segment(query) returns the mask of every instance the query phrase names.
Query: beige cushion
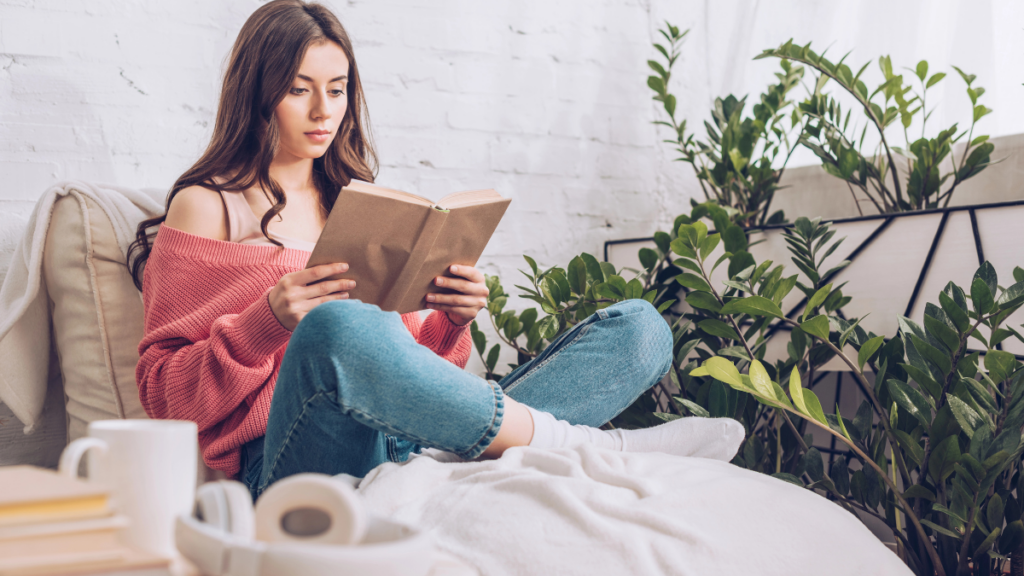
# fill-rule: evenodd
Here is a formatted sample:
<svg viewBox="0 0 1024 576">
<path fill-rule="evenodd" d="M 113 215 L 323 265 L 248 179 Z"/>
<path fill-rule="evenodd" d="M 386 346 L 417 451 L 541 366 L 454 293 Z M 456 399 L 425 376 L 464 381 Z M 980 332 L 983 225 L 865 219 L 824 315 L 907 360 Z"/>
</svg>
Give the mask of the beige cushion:
<svg viewBox="0 0 1024 576">
<path fill-rule="evenodd" d="M 134 376 L 138 357 L 137 348 L 143 334 L 143 309 L 140 294 L 135 287 L 116 241 L 111 222 L 97 204 L 85 196 L 73 191 L 55 202 L 44 251 L 43 274 L 51 302 L 54 342 L 60 363 L 66 401 L 68 438 L 72 440 L 84 435 L 89 422 L 100 419 L 147 418 L 139 400 Z"/>
</svg>

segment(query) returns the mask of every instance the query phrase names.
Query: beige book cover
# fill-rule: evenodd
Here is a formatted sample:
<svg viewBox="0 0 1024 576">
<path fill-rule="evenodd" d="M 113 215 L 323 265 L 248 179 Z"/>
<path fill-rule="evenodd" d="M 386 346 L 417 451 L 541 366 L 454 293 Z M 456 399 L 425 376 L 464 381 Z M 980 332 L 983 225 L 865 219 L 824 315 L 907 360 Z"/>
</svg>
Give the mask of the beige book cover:
<svg viewBox="0 0 1024 576">
<path fill-rule="evenodd" d="M 436 203 L 420 196 L 355 180 L 342 189 L 306 267 L 342 262 L 349 264 L 349 270 L 330 279 L 344 278 L 356 280 L 356 288 L 349 292 L 351 298 L 378 305 L 382 310 L 403 313 L 426 309 L 426 293 L 453 293 L 448 289 L 436 286 L 432 281 L 438 276 L 456 277 L 447 270 L 450 265 L 475 266 L 510 202 L 493 190 L 458 192 L 444 197 Z"/>
<path fill-rule="evenodd" d="M 103 516 L 108 514 L 108 493 L 106 489 L 77 479 L 61 475 L 53 471 L 32 466 L 20 465 L 0 468 L 0 526 L 30 522 Z"/>
</svg>

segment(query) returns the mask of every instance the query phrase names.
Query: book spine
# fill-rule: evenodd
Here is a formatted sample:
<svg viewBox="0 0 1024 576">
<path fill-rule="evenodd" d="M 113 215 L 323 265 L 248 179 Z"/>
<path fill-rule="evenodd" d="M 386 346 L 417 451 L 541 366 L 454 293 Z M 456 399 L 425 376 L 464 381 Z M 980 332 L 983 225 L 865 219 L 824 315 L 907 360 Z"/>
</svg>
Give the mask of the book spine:
<svg viewBox="0 0 1024 576">
<path fill-rule="evenodd" d="M 414 310 L 402 309 L 402 305 L 414 284 L 419 272 L 444 225 L 449 212 L 430 209 L 425 222 L 415 242 L 414 247 L 401 271 L 398 275 L 394 285 L 382 301 L 380 305 L 381 309 L 387 311 L 409 312 Z"/>
</svg>

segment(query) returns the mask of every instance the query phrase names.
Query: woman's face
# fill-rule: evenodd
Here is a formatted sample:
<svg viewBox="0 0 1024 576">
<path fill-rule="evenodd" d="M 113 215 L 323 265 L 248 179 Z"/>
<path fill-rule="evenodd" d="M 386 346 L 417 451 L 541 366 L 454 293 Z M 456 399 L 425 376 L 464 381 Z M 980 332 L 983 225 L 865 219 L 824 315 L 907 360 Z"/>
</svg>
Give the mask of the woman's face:
<svg viewBox="0 0 1024 576">
<path fill-rule="evenodd" d="M 346 113 L 349 62 L 341 47 L 331 41 L 309 47 L 303 59 L 298 73 L 288 93 L 275 109 L 277 123 L 280 139 L 278 158 L 309 159 L 322 157 L 330 146 Z"/>
</svg>

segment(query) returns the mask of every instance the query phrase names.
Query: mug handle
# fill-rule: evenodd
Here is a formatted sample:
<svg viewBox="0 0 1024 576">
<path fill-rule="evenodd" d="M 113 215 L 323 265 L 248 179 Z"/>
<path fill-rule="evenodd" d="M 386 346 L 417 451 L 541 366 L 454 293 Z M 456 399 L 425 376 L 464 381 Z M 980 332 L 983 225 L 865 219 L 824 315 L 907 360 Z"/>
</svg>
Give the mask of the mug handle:
<svg viewBox="0 0 1024 576">
<path fill-rule="evenodd" d="M 105 441 L 98 438 L 88 437 L 82 437 L 71 442 L 63 451 L 59 461 L 58 470 L 60 474 L 73 478 L 77 478 L 80 460 L 90 449 L 96 448 L 105 453 L 108 447 Z"/>
</svg>

